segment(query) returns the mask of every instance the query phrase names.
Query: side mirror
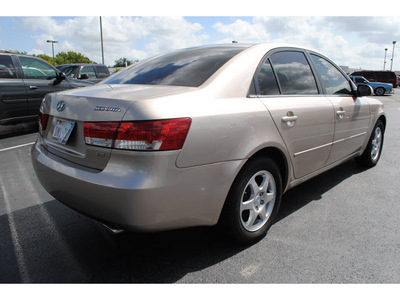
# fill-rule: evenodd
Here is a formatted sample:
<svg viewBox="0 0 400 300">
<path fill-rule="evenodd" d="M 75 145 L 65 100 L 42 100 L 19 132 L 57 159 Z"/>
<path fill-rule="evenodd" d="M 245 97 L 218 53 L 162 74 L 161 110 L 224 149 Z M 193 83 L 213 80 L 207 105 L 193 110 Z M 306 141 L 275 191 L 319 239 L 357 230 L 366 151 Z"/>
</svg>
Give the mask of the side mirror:
<svg viewBox="0 0 400 300">
<path fill-rule="evenodd" d="M 61 72 L 59 73 L 57 72 L 55 76 L 55 79 L 53 76 L 54 82 L 53 80 L 53 85 L 56 85 L 60 83 L 64 80 L 66 79 L 66 78 L 65 74 Z"/>
<path fill-rule="evenodd" d="M 361 97 L 366 96 L 371 96 L 373 94 L 373 90 L 371 86 L 365 84 L 361 84 L 357 86 L 357 96 Z"/>
<path fill-rule="evenodd" d="M 85 79 L 89 79 L 89 77 L 86 73 L 82 73 L 82 75 L 81 73 L 78 79 L 85 80 Z"/>
<path fill-rule="evenodd" d="M 56 78 L 58 81 L 61 81 L 66 79 L 66 75 L 64 73 L 60 72 L 61 73 L 57 73 Z"/>
</svg>

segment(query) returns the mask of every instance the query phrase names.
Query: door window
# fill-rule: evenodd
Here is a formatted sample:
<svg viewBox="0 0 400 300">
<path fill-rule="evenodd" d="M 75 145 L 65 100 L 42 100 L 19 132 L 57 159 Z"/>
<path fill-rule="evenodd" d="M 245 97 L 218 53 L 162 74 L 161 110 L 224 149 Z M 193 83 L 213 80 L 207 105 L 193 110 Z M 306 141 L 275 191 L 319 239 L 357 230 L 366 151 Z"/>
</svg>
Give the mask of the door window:
<svg viewBox="0 0 400 300">
<path fill-rule="evenodd" d="M 272 65 L 277 75 L 282 94 L 288 94 L 286 95 L 296 94 L 311 95 L 318 94 L 318 90 L 317 85 L 309 64 L 305 56 L 302 52 L 290 51 L 285 51 L 272 54 L 270 60 L 271 58 Z"/>
<path fill-rule="evenodd" d="M 37 59 L 28 57 L 19 57 L 19 58 L 25 78 L 30 79 L 51 80 L 56 78 L 56 71 L 49 65 Z"/>
<path fill-rule="evenodd" d="M 96 69 L 99 78 L 104 78 L 109 76 L 110 74 L 108 68 L 105 66 L 97 66 Z"/>
<path fill-rule="evenodd" d="M 312 61 L 313 61 L 319 73 L 326 90 L 326 93 L 330 95 L 352 95 L 352 90 L 349 82 L 346 78 L 336 67 L 326 60 L 324 58 L 311 54 Z"/>
<path fill-rule="evenodd" d="M 87 74 L 89 79 L 96 79 L 96 75 L 93 67 L 91 66 L 83 66 L 80 73 L 81 75 L 83 74 Z"/>
<path fill-rule="evenodd" d="M 0 78 L 16 78 L 16 72 L 14 66 L 12 62 L 11 56 L 7 55 L 0 55 Z"/>
</svg>

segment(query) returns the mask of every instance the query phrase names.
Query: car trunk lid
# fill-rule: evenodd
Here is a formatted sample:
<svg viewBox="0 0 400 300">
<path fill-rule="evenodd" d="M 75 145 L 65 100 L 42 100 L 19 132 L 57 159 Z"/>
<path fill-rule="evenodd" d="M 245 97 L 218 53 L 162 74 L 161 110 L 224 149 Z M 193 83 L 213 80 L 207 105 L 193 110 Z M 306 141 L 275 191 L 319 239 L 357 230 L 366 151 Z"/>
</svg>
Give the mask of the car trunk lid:
<svg viewBox="0 0 400 300">
<path fill-rule="evenodd" d="M 187 87 L 154 86 L 134 85 L 100 85 L 96 86 L 48 95 L 43 102 L 41 110 L 48 116 L 46 129 L 41 132 L 46 150 L 55 155 L 75 164 L 97 170 L 103 170 L 108 162 L 113 150 L 108 147 L 102 147 L 85 144 L 84 124 L 87 122 L 103 122 L 117 123 L 121 121 L 128 110 L 139 101 L 144 101 L 151 98 L 166 96 L 173 94 L 180 93 L 188 89 Z"/>
</svg>

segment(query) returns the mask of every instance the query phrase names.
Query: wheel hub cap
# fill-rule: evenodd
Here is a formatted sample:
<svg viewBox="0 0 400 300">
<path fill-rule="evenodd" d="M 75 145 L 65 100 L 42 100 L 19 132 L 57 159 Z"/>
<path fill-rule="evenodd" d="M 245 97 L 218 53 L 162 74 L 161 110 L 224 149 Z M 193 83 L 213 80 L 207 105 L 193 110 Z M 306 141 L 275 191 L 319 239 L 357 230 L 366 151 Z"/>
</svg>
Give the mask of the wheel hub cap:
<svg viewBox="0 0 400 300">
<path fill-rule="evenodd" d="M 242 224 L 247 231 L 255 232 L 265 225 L 271 214 L 275 203 L 276 193 L 276 186 L 274 178 L 270 172 L 263 170 L 265 171 L 260 171 L 253 175 L 246 185 L 241 199 L 240 210 Z"/>
</svg>

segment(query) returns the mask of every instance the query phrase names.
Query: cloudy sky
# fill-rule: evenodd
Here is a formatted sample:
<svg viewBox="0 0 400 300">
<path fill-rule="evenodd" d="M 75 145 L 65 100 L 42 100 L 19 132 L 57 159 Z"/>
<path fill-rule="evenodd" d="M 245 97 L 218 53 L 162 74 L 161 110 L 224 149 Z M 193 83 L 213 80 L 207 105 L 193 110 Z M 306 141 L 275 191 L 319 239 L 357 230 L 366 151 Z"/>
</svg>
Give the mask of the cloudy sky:
<svg viewBox="0 0 400 300">
<path fill-rule="evenodd" d="M 30 54 L 42 54 L 52 55 L 51 46 L 46 40 L 53 39 L 59 42 L 55 47 L 55 52 L 66 51 L 80 52 L 94 61 L 101 62 L 100 26 L 99 18 L 102 14 L 105 61 L 106 65 L 113 65 L 115 60 L 124 57 L 132 60 L 145 58 L 152 55 L 175 49 L 215 43 L 230 43 L 234 40 L 240 43 L 283 42 L 312 48 L 321 52 L 331 58 L 340 65 L 345 65 L 354 68 L 383 69 L 385 48 L 387 48 L 386 70 L 390 68 L 393 46 L 392 41 L 399 41 L 395 48 L 393 69 L 400 70 L 400 16 L 353 16 L 348 13 L 343 16 L 326 16 L 330 14 L 343 12 L 343 6 L 337 5 L 336 10 L 332 8 L 298 12 L 299 4 L 289 5 L 290 1 L 272 7 L 266 1 L 246 0 L 247 5 L 228 10 L 212 3 L 234 3 L 218 0 L 197 2 L 173 0 L 167 1 L 153 1 L 144 8 L 137 8 L 135 2 L 113 0 L 116 5 L 92 9 L 86 7 L 82 10 L 71 9 L 72 5 L 62 11 L 58 8 L 44 11 L 38 10 L 36 5 L 30 10 L 24 6 L 23 15 L 18 15 L 20 11 L 9 11 L 0 17 L 0 49 L 11 49 L 28 52 Z M 176 10 L 165 4 L 193 3 L 188 10 Z M 50 1 L 46 5 L 73 3 L 79 6 L 79 1 L 65 2 Z M 322 2 L 314 1 L 301 1 L 301 5 L 313 4 Z M 59 14 L 78 15 L 72 18 Z M 259 9 L 254 9 L 259 3 L 263 3 Z M 281 10 L 285 5 L 291 8 Z M 391 4 L 385 2 L 386 9 Z M 351 9 L 350 13 L 358 10 Z M 400 2 L 398 8 L 400 14 Z M 277 16 L 271 16 L 278 12 Z"/>
</svg>

